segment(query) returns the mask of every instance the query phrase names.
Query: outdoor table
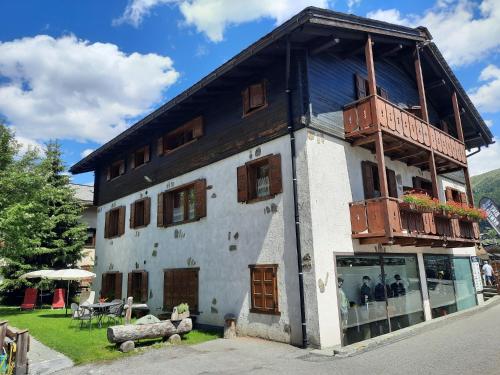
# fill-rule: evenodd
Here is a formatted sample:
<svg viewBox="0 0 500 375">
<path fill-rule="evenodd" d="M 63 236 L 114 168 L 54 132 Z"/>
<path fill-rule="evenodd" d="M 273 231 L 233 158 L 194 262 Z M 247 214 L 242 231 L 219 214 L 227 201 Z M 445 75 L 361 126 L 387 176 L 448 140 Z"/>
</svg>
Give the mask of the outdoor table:
<svg viewBox="0 0 500 375">
<path fill-rule="evenodd" d="M 94 311 L 98 321 L 98 327 L 101 328 L 102 326 L 102 320 L 105 314 L 109 311 L 110 307 L 111 307 L 120 303 L 121 302 L 104 302 L 102 303 L 97 303 L 86 305 L 86 307 L 92 308 Z"/>
</svg>

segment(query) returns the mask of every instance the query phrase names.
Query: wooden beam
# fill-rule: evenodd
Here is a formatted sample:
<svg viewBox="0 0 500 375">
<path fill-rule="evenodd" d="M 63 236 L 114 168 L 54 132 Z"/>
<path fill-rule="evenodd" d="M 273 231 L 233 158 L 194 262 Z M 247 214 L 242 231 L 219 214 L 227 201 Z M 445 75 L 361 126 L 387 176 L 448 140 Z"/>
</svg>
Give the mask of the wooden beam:
<svg viewBox="0 0 500 375">
<path fill-rule="evenodd" d="M 467 167 L 466 167 L 464 168 L 463 169 L 464 173 L 464 177 L 466 186 L 466 192 L 468 200 L 468 202 L 470 206 L 474 206 L 474 199 L 471 185 L 470 180 L 469 172 Z"/>
<path fill-rule="evenodd" d="M 398 161 L 417 156 L 425 152 L 424 150 L 419 150 L 419 151 L 414 153 L 401 156 L 396 158 L 392 158 L 393 160 Z M 416 164 L 411 164 L 414 165 L 420 164 L 418 163 Z M 385 150 L 386 152 L 388 151 L 386 150 Z"/>
<path fill-rule="evenodd" d="M 463 128 L 462 127 L 460 113 L 457 96 L 456 92 L 454 91 L 452 95 L 452 99 L 453 109 L 456 127 L 458 138 L 461 142 L 464 142 Z"/>
<path fill-rule="evenodd" d="M 443 79 L 439 79 L 439 80 L 432 82 L 426 85 L 426 89 L 429 90 L 437 88 L 445 85 L 446 83 L 447 82 Z"/>
<path fill-rule="evenodd" d="M 393 145 L 395 146 L 385 147 L 384 151 L 387 152 L 385 153 L 401 149 L 402 148 L 405 146 L 402 142 L 401 144 Z"/>
<path fill-rule="evenodd" d="M 403 49 L 403 45 L 402 44 L 398 44 L 397 46 L 390 49 L 386 51 L 379 54 L 378 57 L 383 58 L 387 57 L 388 56 L 392 55 L 402 50 Z"/>
<path fill-rule="evenodd" d="M 377 137 L 377 134 L 372 134 L 372 135 L 362 138 L 355 140 L 352 144 L 353 147 L 360 146 L 371 143 L 375 142 Z"/>
<path fill-rule="evenodd" d="M 311 55 L 315 55 L 320 53 L 340 43 L 340 39 L 338 38 L 331 38 L 333 39 L 317 47 L 311 51 Z"/>
<path fill-rule="evenodd" d="M 365 46 L 365 55 L 367 70 L 368 79 L 369 93 L 371 95 L 376 95 L 377 93 L 376 88 L 376 84 L 375 69 L 373 56 L 372 41 L 369 33 L 367 39 Z"/>
<path fill-rule="evenodd" d="M 379 130 L 376 134 L 375 144 L 378 169 L 381 197 L 389 197 L 388 187 L 387 180 L 385 164 L 384 153 L 384 149 L 382 136 L 382 132 Z"/>
<path fill-rule="evenodd" d="M 343 59 L 345 59 L 351 56 L 353 56 L 357 55 L 361 53 L 365 50 L 365 44 L 363 44 L 363 45 L 357 48 L 347 50 L 347 51 L 341 53 L 340 57 Z"/>
<path fill-rule="evenodd" d="M 415 51 L 415 62 L 414 60 L 418 92 L 422 115 L 422 119 L 429 124 L 429 119 L 428 115 L 427 104 L 425 94 L 425 90 L 421 64 L 419 49 L 418 44 L 416 44 Z"/>
<path fill-rule="evenodd" d="M 431 176 L 432 190 L 433 195 L 434 199 L 439 197 L 438 190 L 437 176 L 434 152 L 435 151 L 431 150 L 428 161 L 429 163 L 429 168 Z"/>
</svg>

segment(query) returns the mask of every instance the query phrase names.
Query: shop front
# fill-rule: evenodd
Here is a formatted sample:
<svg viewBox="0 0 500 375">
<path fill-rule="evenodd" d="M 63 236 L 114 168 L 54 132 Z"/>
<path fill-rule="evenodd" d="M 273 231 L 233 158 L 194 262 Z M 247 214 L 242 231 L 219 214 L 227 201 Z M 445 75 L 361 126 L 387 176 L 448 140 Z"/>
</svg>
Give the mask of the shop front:
<svg viewBox="0 0 500 375">
<path fill-rule="evenodd" d="M 428 298 L 433 318 L 441 316 L 475 306 L 477 304 L 469 257 L 454 257 L 447 255 L 423 255 L 426 280 L 420 280 L 419 265 L 416 254 L 385 254 L 356 254 L 356 256 L 337 256 L 336 261 L 342 336 L 342 346 L 365 340 L 423 322 L 425 317 L 423 300 Z M 428 296 L 423 296 L 421 282 L 426 282 Z"/>
</svg>

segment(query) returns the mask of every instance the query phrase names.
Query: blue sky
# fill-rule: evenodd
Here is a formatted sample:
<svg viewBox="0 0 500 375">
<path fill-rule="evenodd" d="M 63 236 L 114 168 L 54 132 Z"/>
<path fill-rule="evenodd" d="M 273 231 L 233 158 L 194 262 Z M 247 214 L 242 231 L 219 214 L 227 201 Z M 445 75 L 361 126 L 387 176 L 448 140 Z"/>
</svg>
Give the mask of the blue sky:
<svg viewBox="0 0 500 375">
<path fill-rule="evenodd" d="M 429 28 L 434 38 L 496 137 L 500 137 L 500 58 L 498 53 L 500 41 L 500 0 L 425 0 L 417 1 L 341 0 L 275 0 L 271 3 L 258 0 L 237 1 L 231 0 L 203 0 L 41 1 L 5 0 L 0 3 L 0 14 L 4 15 L 0 32 L 0 119 L 16 131 L 19 140 L 26 145 L 36 145 L 57 137 L 62 144 L 66 164 L 70 166 L 91 150 L 95 149 L 145 115 L 195 82 L 307 5 L 315 5 L 412 26 L 424 25 Z M 496 144 L 470 159 L 471 171 L 475 174 L 500 167 L 500 146 Z M 90 173 L 73 177 L 76 183 L 90 183 L 94 179 Z"/>
</svg>

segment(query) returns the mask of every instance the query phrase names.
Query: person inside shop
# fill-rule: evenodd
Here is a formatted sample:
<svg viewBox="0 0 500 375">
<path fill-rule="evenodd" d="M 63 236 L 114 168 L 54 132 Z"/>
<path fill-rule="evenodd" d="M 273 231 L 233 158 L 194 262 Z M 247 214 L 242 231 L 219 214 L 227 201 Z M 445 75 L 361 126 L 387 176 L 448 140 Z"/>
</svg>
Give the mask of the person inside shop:
<svg viewBox="0 0 500 375">
<path fill-rule="evenodd" d="M 386 301 L 387 296 L 390 296 L 390 286 L 385 284 L 385 275 L 380 274 L 379 276 L 379 280 L 376 286 L 375 285 L 374 296 L 375 301 Z"/>
<path fill-rule="evenodd" d="M 404 284 L 399 274 L 395 274 L 397 275 L 394 275 L 395 282 L 391 284 L 391 296 L 393 297 L 397 297 L 406 295 L 406 289 Z"/>
<path fill-rule="evenodd" d="M 368 276 L 363 276 L 362 281 L 362 285 L 360 289 L 360 297 L 361 305 L 365 305 L 369 302 L 373 301 L 372 292 L 370 285 L 372 279 Z"/>
</svg>

